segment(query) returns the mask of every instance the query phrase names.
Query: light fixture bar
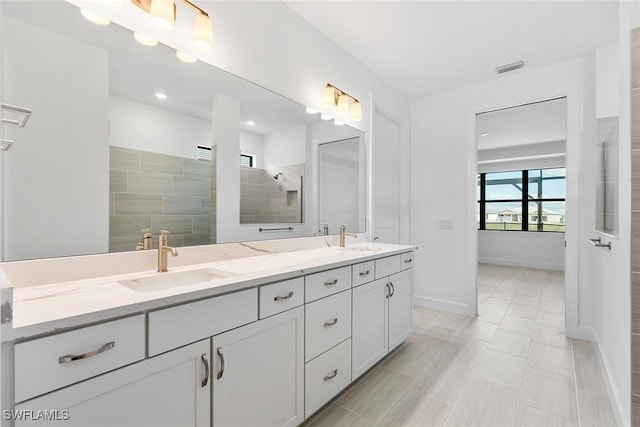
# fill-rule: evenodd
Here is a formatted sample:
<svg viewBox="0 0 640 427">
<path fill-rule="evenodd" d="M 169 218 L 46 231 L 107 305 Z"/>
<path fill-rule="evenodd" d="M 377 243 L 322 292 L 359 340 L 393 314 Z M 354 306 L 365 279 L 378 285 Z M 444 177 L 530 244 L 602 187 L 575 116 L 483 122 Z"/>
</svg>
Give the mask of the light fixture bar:
<svg viewBox="0 0 640 427">
<path fill-rule="evenodd" d="M 183 2 L 199 12 L 201 14 L 205 16 L 209 17 L 208 13 L 188 0 L 182 0 Z"/>
<path fill-rule="evenodd" d="M 327 83 L 326 86 L 329 87 L 333 88 L 336 92 L 336 96 L 345 95 L 355 102 L 359 102 L 358 100 L 349 94 L 333 85 L 329 83 Z M 188 0 L 184 0 L 182 1 L 186 1 Z"/>
</svg>

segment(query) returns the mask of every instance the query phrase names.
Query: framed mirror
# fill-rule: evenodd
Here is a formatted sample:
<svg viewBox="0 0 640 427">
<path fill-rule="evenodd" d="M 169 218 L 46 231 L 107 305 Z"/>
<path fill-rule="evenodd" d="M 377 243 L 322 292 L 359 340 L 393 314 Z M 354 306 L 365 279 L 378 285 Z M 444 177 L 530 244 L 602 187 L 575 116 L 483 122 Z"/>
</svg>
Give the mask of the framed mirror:
<svg viewBox="0 0 640 427">
<path fill-rule="evenodd" d="M 146 229 L 155 236 L 162 229 L 170 230 L 169 245 L 184 246 L 252 240 L 313 236 L 321 229 L 320 220 L 331 217 L 330 233 L 335 233 L 341 223 L 351 223 L 349 231 L 365 232 L 365 136 L 363 131 L 321 120 L 319 114 L 308 114 L 300 104 L 203 62 L 185 63 L 176 58 L 176 50 L 161 44 L 150 48 L 135 41 L 130 30 L 113 24 L 101 27 L 82 18 L 77 7 L 64 1 L 3 1 L 4 102 L 26 107 L 34 112 L 25 128 L 3 126 L 3 137 L 15 141 L 10 149 L 0 153 L 3 172 L 3 261 L 135 250 Z M 342 152 L 358 171 L 351 184 L 359 192 L 348 212 L 336 213 L 345 206 L 324 204 L 320 214 L 318 176 L 331 176 L 318 161 L 318 145 L 355 137 L 358 152 Z"/>
</svg>

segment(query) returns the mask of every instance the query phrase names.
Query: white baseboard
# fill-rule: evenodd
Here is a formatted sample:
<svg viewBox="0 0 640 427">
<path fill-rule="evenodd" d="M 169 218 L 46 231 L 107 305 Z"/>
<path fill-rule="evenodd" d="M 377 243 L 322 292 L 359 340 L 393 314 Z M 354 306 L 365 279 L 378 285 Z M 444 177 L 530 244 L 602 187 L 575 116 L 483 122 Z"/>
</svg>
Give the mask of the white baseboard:
<svg viewBox="0 0 640 427">
<path fill-rule="evenodd" d="M 562 271 L 565 269 L 565 265 L 563 264 L 541 263 L 533 262 L 526 260 L 519 260 L 500 258 L 483 257 L 479 257 L 478 262 L 480 263 L 502 265 L 511 266 L 533 268 Z"/>
<path fill-rule="evenodd" d="M 597 332 L 594 328 L 585 326 L 579 326 L 579 339 L 589 340 L 595 345 L 601 370 L 605 375 L 605 384 L 610 402 L 612 402 L 613 411 L 618 425 L 625 426 L 631 426 L 630 414 L 626 414 L 619 394 L 615 386 L 615 382 L 607 359 L 600 345 Z"/>
<path fill-rule="evenodd" d="M 414 304 L 423 307 L 431 308 L 439 310 L 451 312 L 467 316 L 475 316 L 476 314 L 475 310 L 467 304 L 461 303 L 460 302 L 434 298 L 416 295 L 414 295 Z"/>
</svg>

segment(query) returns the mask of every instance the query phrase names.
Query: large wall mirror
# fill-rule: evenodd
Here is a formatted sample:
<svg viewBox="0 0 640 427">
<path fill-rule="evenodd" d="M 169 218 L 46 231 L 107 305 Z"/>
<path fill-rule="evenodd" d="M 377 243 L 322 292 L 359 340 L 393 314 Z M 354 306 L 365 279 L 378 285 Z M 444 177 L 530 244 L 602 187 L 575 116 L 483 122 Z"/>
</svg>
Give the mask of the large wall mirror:
<svg viewBox="0 0 640 427">
<path fill-rule="evenodd" d="M 3 102 L 34 110 L 25 128 L 3 126 L 3 138 L 15 141 L 9 150 L 1 152 L 3 188 L 3 261 L 135 250 L 145 228 L 156 236 L 161 229 L 170 230 L 169 245 L 184 246 L 279 238 L 304 237 L 324 232 L 321 223 L 329 222 L 329 233 L 336 233 L 340 224 L 348 222 L 350 231 L 365 232 L 365 134 L 360 130 L 321 119 L 319 114 L 308 114 L 302 105 L 203 62 L 187 63 L 177 60 L 176 51 L 164 45 L 144 46 L 135 41 L 130 30 L 114 25 L 98 26 L 82 18 L 77 7 L 64 1 L 3 1 L 2 29 L 4 46 Z M 338 181 L 349 185 L 331 189 Z"/>
</svg>

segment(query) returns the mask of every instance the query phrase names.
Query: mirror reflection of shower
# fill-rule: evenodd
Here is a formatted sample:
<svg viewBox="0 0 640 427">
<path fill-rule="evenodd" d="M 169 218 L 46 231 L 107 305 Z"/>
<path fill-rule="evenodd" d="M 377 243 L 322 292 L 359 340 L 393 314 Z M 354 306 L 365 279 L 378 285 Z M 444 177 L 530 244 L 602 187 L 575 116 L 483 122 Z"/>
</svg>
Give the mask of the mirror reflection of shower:
<svg viewBox="0 0 640 427">
<path fill-rule="evenodd" d="M 281 172 L 279 172 L 272 177 L 276 180 L 278 180 L 280 176 L 283 176 L 283 173 Z"/>
</svg>

